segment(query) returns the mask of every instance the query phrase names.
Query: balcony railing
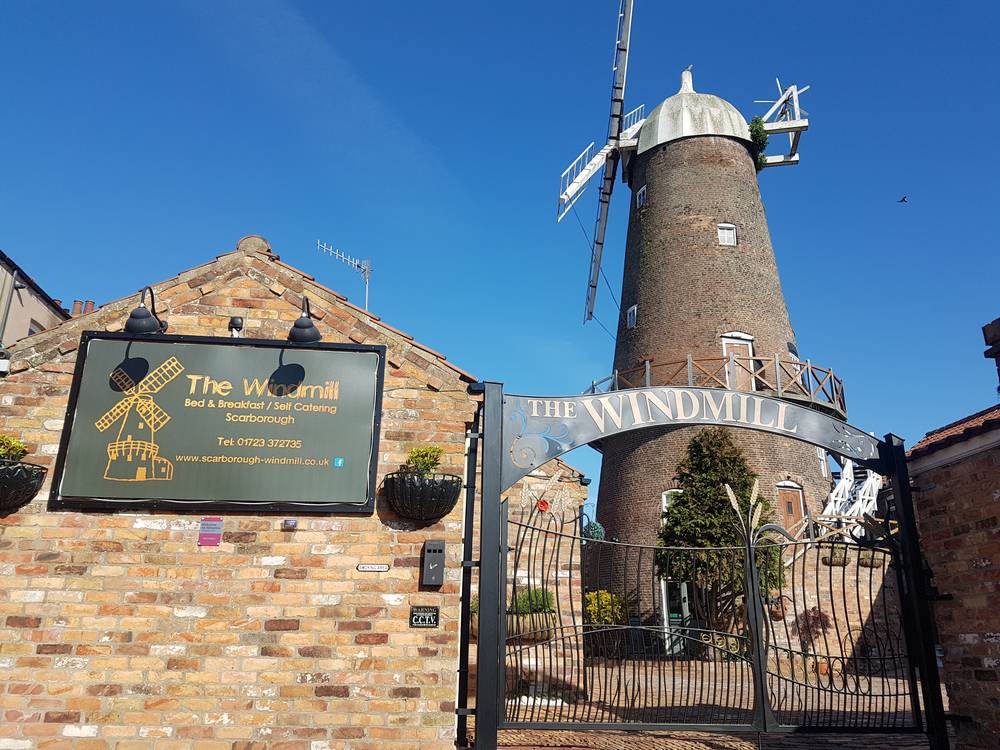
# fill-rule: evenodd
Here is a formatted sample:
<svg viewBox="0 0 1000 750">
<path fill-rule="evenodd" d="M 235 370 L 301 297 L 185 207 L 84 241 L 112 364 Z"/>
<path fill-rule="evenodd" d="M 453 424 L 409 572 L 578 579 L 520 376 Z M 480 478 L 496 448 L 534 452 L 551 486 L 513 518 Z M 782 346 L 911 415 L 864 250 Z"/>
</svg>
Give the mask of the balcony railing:
<svg viewBox="0 0 1000 750">
<path fill-rule="evenodd" d="M 728 357 L 696 358 L 689 355 L 686 360 L 667 363 L 654 363 L 648 360 L 641 367 L 615 372 L 601 380 L 593 381 L 587 393 L 604 392 L 651 386 L 679 386 L 716 388 L 759 393 L 793 401 L 828 413 L 846 420 L 847 412 L 843 382 L 830 369 L 817 366 L 808 361 L 785 359 L 777 355 L 769 359 L 741 357 L 731 353 Z"/>
</svg>

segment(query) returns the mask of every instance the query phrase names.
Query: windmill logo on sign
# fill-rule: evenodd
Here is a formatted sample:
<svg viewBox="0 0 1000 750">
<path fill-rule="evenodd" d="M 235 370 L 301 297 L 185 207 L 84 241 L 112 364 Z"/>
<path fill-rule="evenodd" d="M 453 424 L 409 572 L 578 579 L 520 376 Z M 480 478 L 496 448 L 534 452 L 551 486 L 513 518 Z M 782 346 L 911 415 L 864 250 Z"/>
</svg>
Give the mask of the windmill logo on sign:
<svg viewBox="0 0 1000 750">
<path fill-rule="evenodd" d="M 176 358 L 171 357 L 137 382 L 120 367 L 111 372 L 110 379 L 125 395 L 94 423 L 101 433 L 116 423 L 121 422 L 116 439 L 107 445 L 108 462 L 104 474 L 106 480 L 132 482 L 172 479 L 173 463 L 159 456 L 159 448 L 156 442 L 156 433 L 172 419 L 154 400 L 153 396 L 182 373 L 184 368 Z"/>
</svg>

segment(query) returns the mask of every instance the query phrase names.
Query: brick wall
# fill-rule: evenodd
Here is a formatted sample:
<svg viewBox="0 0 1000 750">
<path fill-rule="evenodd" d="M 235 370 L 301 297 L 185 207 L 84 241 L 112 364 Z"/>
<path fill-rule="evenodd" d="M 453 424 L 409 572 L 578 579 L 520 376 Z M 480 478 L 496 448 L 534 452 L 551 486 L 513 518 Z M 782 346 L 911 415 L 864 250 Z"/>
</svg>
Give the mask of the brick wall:
<svg viewBox="0 0 1000 750">
<path fill-rule="evenodd" d="M 754 166 L 744 143 L 724 137 L 705 136 L 677 140 L 644 153 L 631 169 L 630 185 L 633 191 L 622 293 L 622 311 L 636 303 L 639 309 L 636 328 L 628 330 L 623 317 L 618 323 L 615 368 L 620 371 L 641 366 L 646 359 L 657 365 L 685 361 L 689 353 L 696 358 L 722 358 L 721 334 L 736 331 L 754 336 L 754 356 L 769 359 L 775 354 L 797 359 L 794 334 L 787 313 Z M 604 441 L 598 515 L 612 537 L 639 544 L 653 544 L 659 528 L 661 493 L 672 487 L 676 468 L 697 428 L 646 429 Z M 760 432 L 736 429 L 730 431 L 760 476 L 762 493 L 775 503 L 777 482 L 791 481 L 803 486 L 806 507 L 814 512 L 821 509 L 832 486 L 812 445 Z M 717 223 L 733 223 L 737 229 L 737 246 L 719 246 Z M 641 208 L 635 205 L 635 191 L 645 184 L 647 203 Z M 656 369 L 652 370 L 652 383 L 658 384 Z"/>
<path fill-rule="evenodd" d="M 0 748 L 235 750 L 269 747 L 284 750 L 442 748 L 453 747 L 463 502 L 443 520 L 425 527 L 397 518 L 380 497 L 373 517 L 299 517 L 297 532 L 281 532 L 281 517 L 226 513 L 220 547 L 197 546 L 199 516 L 169 513 L 87 513 L 46 511 L 47 484 L 35 502 L 0 521 Z M 158 301 L 172 333 L 225 336 L 230 315 L 245 315 L 248 337 L 284 338 L 306 293 L 324 340 L 386 344 L 388 348 L 378 475 L 397 469 L 410 447 L 431 442 L 445 448 L 444 471 L 463 473 L 464 432 L 477 407 L 466 386 L 473 379 L 430 351 L 279 260 L 261 238 L 248 237 L 231 253 L 155 286 Z M 25 340 L 13 349 L 12 375 L 0 383 L 2 430 L 28 442 L 32 461 L 53 465 L 81 330 L 118 330 L 138 299 L 130 297 Z M 418 583 L 420 549 L 426 538 L 446 539 L 448 572 L 441 590 L 421 590 Z M 439 605 L 442 623 L 438 630 L 409 630 L 409 605 Z M 389 574 L 358 573 L 358 562 L 391 563 Z"/>
<path fill-rule="evenodd" d="M 956 723 L 955 750 L 996 748 L 1000 734 L 1000 609 L 997 605 L 1000 586 L 1000 447 L 995 427 L 991 446 L 962 455 L 962 448 L 973 443 L 970 439 L 949 447 L 957 455 L 950 460 L 942 460 L 943 450 L 926 452 L 910 461 L 911 480 L 916 487 L 915 502 L 923 551 L 933 572 L 935 587 L 952 598 L 934 604 L 939 641 L 944 649 L 942 674 L 952 712 L 972 720 Z M 984 440 L 988 434 L 975 439 Z"/>
</svg>

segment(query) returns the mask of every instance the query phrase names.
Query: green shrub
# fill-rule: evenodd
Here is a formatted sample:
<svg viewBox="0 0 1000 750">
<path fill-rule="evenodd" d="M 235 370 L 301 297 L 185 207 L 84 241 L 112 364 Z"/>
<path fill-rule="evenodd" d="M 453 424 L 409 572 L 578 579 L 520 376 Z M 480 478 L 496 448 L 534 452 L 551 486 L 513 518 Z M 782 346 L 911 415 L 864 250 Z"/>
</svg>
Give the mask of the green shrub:
<svg viewBox="0 0 1000 750">
<path fill-rule="evenodd" d="M 14 438 L 8 436 L 0 435 L 0 459 L 4 459 L 12 461 L 20 461 L 28 452 L 27 448 L 24 443 Z"/>
<path fill-rule="evenodd" d="M 529 588 L 519 592 L 507 613 L 512 614 L 538 614 L 555 612 L 555 601 L 552 592 L 541 588 Z"/>
<path fill-rule="evenodd" d="M 472 615 L 478 614 L 479 610 L 479 598 L 478 594 L 471 597 L 469 610 Z"/>
<path fill-rule="evenodd" d="M 438 468 L 444 452 L 442 448 L 437 446 L 425 446 L 411 449 L 407 455 L 407 459 L 403 466 L 404 471 L 424 476 L 431 474 Z"/>
<path fill-rule="evenodd" d="M 623 598 L 606 590 L 601 589 L 593 592 L 588 592 L 585 597 L 584 620 L 585 624 L 598 625 L 614 625 L 623 624 L 625 620 L 625 610 Z"/>
<path fill-rule="evenodd" d="M 597 541 L 604 540 L 606 535 L 606 531 L 602 524 L 596 521 L 592 521 L 587 523 L 583 530 L 583 538 Z"/>
<path fill-rule="evenodd" d="M 759 116 L 755 116 L 751 121 L 749 125 L 749 129 L 751 141 L 751 155 L 754 159 L 756 169 L 758 172 L 764 167 L 766 160 L 764 153 L 768 144 L 769 137 L 764 127 L 763 119 Z"/>
</svg>

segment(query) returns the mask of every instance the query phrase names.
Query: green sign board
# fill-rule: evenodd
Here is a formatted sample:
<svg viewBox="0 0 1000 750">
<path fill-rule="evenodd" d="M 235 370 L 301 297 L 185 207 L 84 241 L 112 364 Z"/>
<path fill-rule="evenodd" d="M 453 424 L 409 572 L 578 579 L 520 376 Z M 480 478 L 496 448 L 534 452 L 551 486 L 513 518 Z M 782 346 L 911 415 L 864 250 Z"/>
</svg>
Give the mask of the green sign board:
<svg viewBox="0 0 1000 750">
<path fill-rule="evenodd" d="M 385 347 L 329 344 L 295 345 L 279 341 L 171 336 L 138 337 L 87 332 L 81 343 L 53 488 L 54 504 L 76 507 L 162 506 L 225 507 L 235 510 L 333 511 L 372 512 Z"/>
</svg>

